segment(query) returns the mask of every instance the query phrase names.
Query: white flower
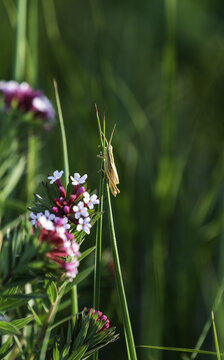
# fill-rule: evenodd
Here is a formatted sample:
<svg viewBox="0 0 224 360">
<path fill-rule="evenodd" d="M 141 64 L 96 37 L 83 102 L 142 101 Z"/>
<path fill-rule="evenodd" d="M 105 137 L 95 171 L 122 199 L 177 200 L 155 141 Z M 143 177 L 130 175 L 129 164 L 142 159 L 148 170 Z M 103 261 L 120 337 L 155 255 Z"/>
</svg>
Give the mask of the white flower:
<svg viewBox="0 0 224 360">
<path fill-rule="evenodd" d="M 69 279 L 69 281 L 72 281 L 73 278 L 75 278 L 78 272 L 79 261 L 77 259 L 73 259 L 73 261 L 69 263 L 65 263 L 66 275 Z"/>
<path fill-rule="evenodd" d="M 37 227 L 37 222 L 39 219 L 43 214 L 44 213 L 39 212 L 41 213 L 34 214 L 33 212 L 31 213 L 30 214 L 30 221 L 33 226 Z"/>
<path fill-rule="evenodd" d="M 32 89 L 28 83 L 27 82 L 23 82 L 19 85 L 20 91 L 24 92 L 31 91 L 32 91 Z"/>
<path fill-rule="evenodd" d="M 59 172 L 57 169 L 55 172 L 54 170 L 53 176 L 48 176 L 49 181 L 50 179 L 50 184 L 53 184 L 56 180 L 60 179 L 64 172 L 63 171 L 63 170 Z"/>
<path fill-rule="evenodd" d="M 76 257 L 80 256 L 79 247 L 78 242 L 77 244 L 75 240 L 74 240 L 71 242 L 70 240 L 66 240 L 65 242 L 64 240 L 64 246 L 68 255 L 73 257 L 77 256 Z"/>
<path fill-rule="evenodd" d="M 62 220 L 62 222 L 64 229 L 68 230 L 68 228 L 69 230 L 71 226 L 72 225 L 68 224 L 68 218 L 66 217 L 65 216 Z"/>
<path fill-rule="evenodd" d="M 99 204 L 99 199 L 97 199 L 97 195 L 95 194 L 94 193 L 91 197 L 90 194 L 88 192 L 84 192 L 83 197 L 84 197 L 83 199 L 85 203 L 86 203 L 89 208 L 89 209 L 93 209 L 95 204 Z"/>
<path fill-rule="evenodd" d="M 62 226 L 56 226 L 56 227 L 55 229 L 61 239 L 65 242 L 67 239 L 65 233 L 66 229 Z"/>
<path fill-rule="evenodd" d="M 88 217 L 84 218 L 86 219 L 80 218 L 79 219 L 79 224 L 77 226 L 77 231 L 81 231 L 82 230 L 88 234 L 90 234 L 90 227 L 91 229 L 90 218 Z"/>
<path fill-rule="evenodd" d="M 43 215 L 39 217 L 38 221 L 43 228 L 49 231 L 54 231 L 55 229 L 54 223 L 50 220 L 48 219 Z"/>
<path fill-rule="evenodd" d="M 74 177 L 70 176 L 70 177 L 72 181 L 72 185 L 77 186 L 75 185 L 79 185 L 85 183 L 85 182 L 87 178 L 87 174 L 86 174 L 81 177 L 79 173 L 74 173 Z"/>
<path fill-rule="evenodd" d="M 61 218 L 59 217 L 55 217 L 54 220 L 55 224 L 57 224 L 57 225 L 62 227 L 66 230 L 70 229 L 71 225 L 70 227 L 70 224 L 68 224 L 68 218 L 66 217 Z"/>
<path fill-rule="evenodd" d="M 10 80 L 12 81 L 0 81 L 0 90 L 4 91 L 2 92 L 5 93 L 9 93 L 7 94 L 13 93 L 19 90 L 19 85 L 16 81 Z"/>
<path fill-rule="evenodd" d="M 32 102 L 32 105 L 35 110 L 44 113 L 46 113 L 49 118 L 53 118 L 55 114 L 54 111 L 54 110 L 50 102 L 46 96 L 42 95 L 42 96 L 35 97 Z"/>
<path fill-rule="evenodd" d="M 88 215 L 89 215 L 86 207 L 85 207 L 83 202 L 81 201 L 80 201 L 77 206 L 73 206 L 73 210 L 75 213 L 75 218 L 78 219 L 82 216 L 84 217 L 88 217 Z"/>
<path fill-rule="evenodd" d="M 52 214 L 47 210 L 45 210 L 44 215 L 47 219 L 53 221 L 51 220 L 55 220 L 56 216 L 53 214 Z"/>
</svg>

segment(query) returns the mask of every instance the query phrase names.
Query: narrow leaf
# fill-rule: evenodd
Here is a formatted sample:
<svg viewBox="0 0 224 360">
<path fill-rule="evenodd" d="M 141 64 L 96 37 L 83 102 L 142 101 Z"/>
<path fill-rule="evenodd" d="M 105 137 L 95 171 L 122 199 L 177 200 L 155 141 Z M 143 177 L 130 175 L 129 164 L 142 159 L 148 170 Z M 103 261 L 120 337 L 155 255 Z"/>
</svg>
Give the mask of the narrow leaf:
<svg viewBox="0 0 224 360">
<path fill-rule="evenodd" d="M 20 333 L 18 329 L 12 324 L 7 322 L 1 321 L 0 322 L 0 334 L 3 335 L 20 335 Z"/>
</svg>

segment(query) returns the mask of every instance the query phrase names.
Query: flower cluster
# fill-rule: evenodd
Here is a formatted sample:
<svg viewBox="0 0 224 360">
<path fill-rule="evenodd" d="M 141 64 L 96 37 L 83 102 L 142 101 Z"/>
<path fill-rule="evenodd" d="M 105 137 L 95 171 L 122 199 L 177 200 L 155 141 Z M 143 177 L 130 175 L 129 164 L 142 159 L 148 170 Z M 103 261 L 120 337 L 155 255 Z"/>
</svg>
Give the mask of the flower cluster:
<svg viewBox="0 0 224 360">
<path fill-rule="evenodd" d="M 42 242 L 47 242 L 52 248 L 46 256 L 55 262 L 56 262 L 64 269 L 66 270 L 66 275 L 70 281 L 77 275 L 78 271 L 77 269 L 79 265 L 78 257 L 80 256 L 79 246 L 75 240 L 73 235 L 64 227 L 63 219 L 59 219 L 59 218 L 55 221 L 50 220 L 50 216 L 46 217 L 44 214 L 40 215 L 37 219 L 31 221 L 35 221 L 35 226 L 40 228 L 40 232 L 39 239 Z"/>
<path fill-rule="evenodd" d="M 91 308 L 87 310 L 87 316 L 89 313 L 92 317 L 95 314 L 97 314 L 95 321 L 101 321 L 103 323 L 102 327 L 99 328 L 98 332 L 100 332 L 109 328 L 109 319 L 108 321 L 107 316 L 103 315 L 101 311 L 97 311 L 93 308 Z"/>
<path fill-rule="evenodd" d="M 49 176 L 50 184 L 56 183 L 58 190 L 59 197 L 53 198 L 54 204 L 51 210 L 58 217 L 66 217 L 72 223 L 76 225 L 76 231 L 81 231 L 82 230 L 89 235 L 91 226 L 90 212 L 94 209 L 94 205 L 99 204 L 99 201 L 96 194 L 90 195 L 85 189 L 84 185 L 87 178 L 86 174 L 82 176 L 78 173 L 74 173 L 74 176 L 70 178 L 72 182 L 73 188 L 72 194 L 67 196 L 65 189 L 62 185 L 60 179 L 63 175 L 63 171 L 54 171 L 53 176 Z"/>
<path fill-rule="evenodd" d="M 30 112 L 32 113 L 33 117 L 43 119 L 49 123 L 54 119 L 55 113 L 51 103 L 46 96 L 44 96 L 42 92 L 38 90 L 38 91 L 33 90 L 28 83 L 24 82 L 20 84 L 15 81 L 0 81 L 0 91 L 3 95 L 4 100 L 5 104 L 5 111 L 8 111 L 12 106 L 12 104 L 16 104 L 14 106 L 20 110 L 25 113 Z"/>
<path fill-rule="evenodd" d="M 71 232 L 77 231 L 77 233 L 83 231 L 89 235 L 94 212 L 94 205 L 99 204 L 96 194 L 91 195 L 86 191 L 84 186 L 88 175 L 81 176 L 77 173 L 70 177 L 71 183 L 67 189 L 73 186 L 72 193 L 67 193 L 60 180 L 64 172 L 55 170 L 52 176 L 48 176 L 49 184 L 43 184 L 46 193 L 46 197 L 35 194 L 36 200 L 35 207 L 31 208 L 30 221 L 35 228 L 40 228 L 40 241 L 46 241 L 52 246 L 52 250 L 46 255 L 66 270 L 66 274 L 70 280 L 76 276 L 79 263 L 77 258 L 80 256 L 79 247 L 77 240 Z"/>
</svg>

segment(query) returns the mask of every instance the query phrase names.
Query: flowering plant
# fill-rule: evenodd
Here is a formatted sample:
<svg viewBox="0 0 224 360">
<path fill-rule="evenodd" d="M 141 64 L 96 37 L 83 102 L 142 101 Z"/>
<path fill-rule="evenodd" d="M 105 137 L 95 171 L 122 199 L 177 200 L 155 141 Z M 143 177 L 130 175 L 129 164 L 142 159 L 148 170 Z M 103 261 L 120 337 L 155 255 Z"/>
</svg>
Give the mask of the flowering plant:
<svg viewBox="0 0 224 360">
<path fill-rule="evenodd" d="M 13 110 L 19 110 L 23 114 L 29 114 L 33 119 L 36 118 L 40 119 L 45 125 L 47 128 L 52 123 L 55 116 L 54 110 L 50 102 L 46 96 L 39 90 L 37 91 L 31 88 L 29 84 L 25 82 L 19 83 L 13 80 L 9 81 L 0 81 L 0 93 L 2 94 L 4 103 L 3 106 L 3 111 L 7 113 Z"/>
</svg>

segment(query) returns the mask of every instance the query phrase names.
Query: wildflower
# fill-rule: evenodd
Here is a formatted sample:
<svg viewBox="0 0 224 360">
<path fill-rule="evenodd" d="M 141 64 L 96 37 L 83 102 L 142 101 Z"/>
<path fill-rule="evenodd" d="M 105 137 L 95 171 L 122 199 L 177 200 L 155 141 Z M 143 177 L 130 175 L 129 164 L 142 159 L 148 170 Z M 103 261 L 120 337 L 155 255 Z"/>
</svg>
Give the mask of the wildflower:
<svg viewBox="0 0 224 360">
<path fill-rule="evenodd" d="M 64 172 L 63 171 L 63 170 L 59 172 L 60 171 L 56 170 L 53 172 L 53 176 L 48 176 L 49 181 L 50 179 L 50 184 L 52 184 L 56 181 L 61 178 Z"/>
<path fill-rule="evenodd" d="M 55 113 L 53 108 L 50 102 L 47 98 L 41 91 L 37 91 L 32 89 L 28 83 L 24 82 L 20 84 L 15 81 L 0 81 L 0 91 L 3 95 L 4 100 L 5 104 L 5 111 L 7 111 L 14 106 L 18 109 L 24 113 L 30 112 L 34 118 L 40 118 L 49 122 L 50 122 L 54 119 Z"/>
<path fill-rule="evenodd" d="M 79 185 L 85 183 L 85 182 L 87 178 L 87 174 L 86 174 L 81 177 L 79 173 L 74 173 L 74 177 L 70 176 L 70 177 L 72 181 L 72 185 Z"/>
<path fill-rule="evenodd" d="M 78 269 L 77 269 L 79 265 L 79 261 L 78 263 L 77 259 L 74 259 L 73 261 L 69 263 L 65 263 L 64 267 L 66 270 L 66 276 L 68 277 L 69 281 L 72 281 L 73 278 L 75 278 L 78 272 Z"/>
<path fill-rule="evenodd" d="M 89 215 L 86 207 L 85 207 L 83 202 L 81 201 L 80 201 L 77 206 L 73 206 L 73 210 L 75 213 L 75 218 L 78 219 L 82 216 L 84 217 L 88 217 L 88 215 Z"/>
<path fill-rule="evenodd" d="M 53 220 L 54 221 L 56 217 L 54 217 L 56 216 L 48 211 L 50 210 L 45 210 L 44 215 L 46 218 L 52 221 Z"/>
<path fill-rule="evenodd" d="M 55 220 L 54 220 L 57 225 L 63 226 L 63 228 L 67 230 L 70 229 L 71 225 L 69 224 L 68 223 L 68 218 L 66 217 L 61 218 L 57 217 L 55 217 Z"/>
<path fill-rule="evenodd" d="M 77 226 L 77 231 L 81 231 L 82 230 L 88 234 L 90 234 L 90 227 L 91 229 L 90 218 L 88 217 L 84 218 L 83 220 L 83 218 L 79 218 L 79 222 Z"/>
<path fill-rule="evenodd" d="M 75 240 L 73 235 L 69 233 L 63 226 L 63 224 L 55 223 L 43 215 L 38 218 L 38 224 L 40 231 L 39 240 L 42 242 L 47 242 L 52 248 L 47 254 L 46 256 L 55 262 L 59 264 L 62 269 L 66 270 L 66 275 L 70 281 L 77 275 L 78 271 L 77 269 L 79 265 L 78 257 L 80 256 L 79 247 Z M 68 255 L 71 258 L 68 261 Z"/>
<path fill-rule="evenodd" d="M 87 192 L 86 191 L 83 195 L 83 199 L 85 203 L 86 203 L 89 208 L 89 209 L 93 209 L 95 204 L 99 204 L 99 200 L 97 199 L 97 195 L 95 194 L 94 193 L 91 197 L 90 194 Z"/>
<path fill-rule="evenodd" d="M 32 211 L 30 214 L 30 219 L 31 219 L 30 221 L 33 226 L 37 227 L 37 223 L 39 218 L 44 214 L 40 212 L 41 213 L 34 214 Z"/>
<path fill-rule="evenodd" d="M 38 220 L 38 223 L 45 229 L 50 231 L 54 231 L 55 229 L 54 223 L 50 220 L 48 219 L 43 215 L 41 215 Z"/>
<path fill-rule="evenodd" d="M 74 177 L 70 177 L 73 182 L 73 189 L 71 189 L 71 185 L 65 189 L 62 185 L 60 180 L 63 174 L 63 171 L 54 170 L 53 175 L 47 177 L 51 185 L 43 184 L 45 193 L 43 197 L 35 193 L 35 207 L 31 208 L 34 212 L 40 208 L 42 209 L 46 207 L 52 211 L 47 210 L 44 214 L 46 218 L 53 221 L 58 226 L 60 226 L 67 230 L 71 229 L 71 224 L 73 225 L 72 230 L 80 231 L 83 230 L 88 234 L 90 234 L 91 222 L 94 211 L 93 212 L 94 205 L 100 203 L 96 195 L 91 195 L 86 191 L 84 182 L 87 177 L 86 174 L 81 177 L 78 173 L 74 173 Z M 69 189 L 71 193 L 68 193 Z"/>
</svg>

